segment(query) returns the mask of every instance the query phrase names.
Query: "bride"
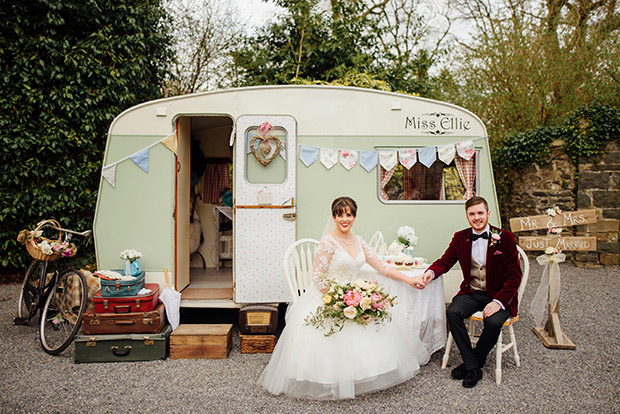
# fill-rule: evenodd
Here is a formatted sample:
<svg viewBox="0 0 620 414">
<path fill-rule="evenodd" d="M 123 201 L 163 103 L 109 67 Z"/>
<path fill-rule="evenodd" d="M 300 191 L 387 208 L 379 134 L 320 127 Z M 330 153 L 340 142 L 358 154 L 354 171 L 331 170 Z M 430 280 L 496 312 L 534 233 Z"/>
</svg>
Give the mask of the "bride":
<svg viewBox="0 0 620 414">
<path fill-rule="evenodd" d="M 377 257 L 362 238 L 353 234 L 351 230 L 356 218 L 357 206 L 354 200 L 348 197 L 339 197 L 332 204 L 332 216 L 336 229 L 323 237 L 315 253 L 313 283 L 299 299 L 287 309 L 286 324 L 267 366 L 261 375 L 259 383 L 273 394 L 284 394 L 294 397 L 317 399 L 343 399 L 388 388 L 408 380 L 416 374 L 420 365 L 428 362 L 429 354 L 411 326 L 406 321 L 406 316 L 397 303 L 392 309 L 392 321 L 385 324 L 377 330 L 373 324 L 367 327 L 354 323 L 346 323 L 343 329 L 328 337 L 320 330 L 305 324 L 304 319 L 322 304 L 322 295 L 328 291 L 323 280 L 333 279 L 348 283 L 355 280 L 365 261 L 382 275 L 404 282 L 413 287 L 424 288 L 422 277 L 409 277 L 389 266 Z"/>
</svg>

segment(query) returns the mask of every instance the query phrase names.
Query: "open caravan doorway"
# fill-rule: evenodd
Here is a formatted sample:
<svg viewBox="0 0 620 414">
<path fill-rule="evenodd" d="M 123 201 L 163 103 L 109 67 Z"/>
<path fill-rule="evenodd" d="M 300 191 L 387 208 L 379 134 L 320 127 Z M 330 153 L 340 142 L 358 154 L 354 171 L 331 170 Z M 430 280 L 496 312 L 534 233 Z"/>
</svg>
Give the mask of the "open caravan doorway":
<svg viewBox="0 0 620 414">
<path fill-rule="evenodd" d="M 199 116 L 180 116 L 177 121 L 178 139 L 178 163 L 176 197 L 176 270 L 176 289 L 182 293 L 181 307 L 236 307 L 233 296 L 234 286 L 232 261 L 233 255 L 232 218 L 232 191 L 233 185 L 232 162 L 232 149 L 229 145 L 233 126 L 233 119 L 227 115 L 211 115 Z"/>
</svg>

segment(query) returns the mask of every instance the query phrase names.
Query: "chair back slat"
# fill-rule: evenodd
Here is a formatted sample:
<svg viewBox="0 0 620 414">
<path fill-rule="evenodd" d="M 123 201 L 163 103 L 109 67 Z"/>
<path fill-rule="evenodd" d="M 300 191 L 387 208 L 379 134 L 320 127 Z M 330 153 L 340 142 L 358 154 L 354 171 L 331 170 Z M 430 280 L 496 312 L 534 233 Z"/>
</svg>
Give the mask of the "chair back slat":
<svg viewBox="0 0 620 414">
<path fill-rule="evenodd" d="M 318 240 L 306 238 L 297 241 L 290 245 L 285 254 L 283 260 L 285 274 L 287 282 L 292 298 L 292 302 L 296 301 L 312 282 L 312 277 L 314 257 L 314 251 L 319 242 Z"/>
<path fill-rule="evenodd" d="M 522 276 L 520 285 L 518 289 L 518 303 L 520 304 L 522 299 L 529 276 L 529 260 L 526 253 L 521 247 L 517 245 L 517 248 L 519 256 L 519 260 L 522 272 Z"/>
</svg>

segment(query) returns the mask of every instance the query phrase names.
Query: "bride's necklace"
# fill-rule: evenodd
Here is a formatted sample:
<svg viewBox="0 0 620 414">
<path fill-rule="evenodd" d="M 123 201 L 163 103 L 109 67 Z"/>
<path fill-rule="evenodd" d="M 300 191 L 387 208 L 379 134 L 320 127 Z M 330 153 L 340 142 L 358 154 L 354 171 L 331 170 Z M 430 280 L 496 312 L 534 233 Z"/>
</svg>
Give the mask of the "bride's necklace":
<svg viewBox="0 0 620 414">
<path fill-rule="evenodd" d="M 354 237 L 350 237 L 352 238 L 348 241 L 347 241 L 339 235 L 338 237 L 340 241 L 344 244 L 348 246 L 351 246 L 355 240 Z"/>
</svg>

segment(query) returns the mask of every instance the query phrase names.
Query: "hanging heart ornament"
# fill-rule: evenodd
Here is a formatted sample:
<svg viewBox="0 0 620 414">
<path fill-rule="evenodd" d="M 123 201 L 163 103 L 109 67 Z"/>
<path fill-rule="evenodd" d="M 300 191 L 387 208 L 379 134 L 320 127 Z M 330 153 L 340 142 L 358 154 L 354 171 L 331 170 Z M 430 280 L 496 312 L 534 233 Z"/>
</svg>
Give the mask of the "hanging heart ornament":
<svg viewBox="0 0 620 414">
<path fill-rule="evenodd" d="M 269 135 L 263 137 L 256 135 L 251 138 L 249 145 L 250 145 L 250 149 L 256 159 L 264 166 L 266 166 L 272 162 L 279 153 L 281 148 L 281 142 L 277 137 Z M 255 144 L 258 139 L 260 141 L 258 145 L 258 152 L 255 145 Z"/>
</svg>

